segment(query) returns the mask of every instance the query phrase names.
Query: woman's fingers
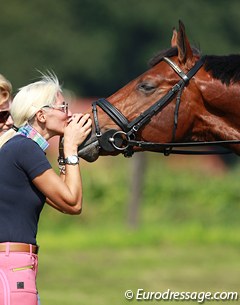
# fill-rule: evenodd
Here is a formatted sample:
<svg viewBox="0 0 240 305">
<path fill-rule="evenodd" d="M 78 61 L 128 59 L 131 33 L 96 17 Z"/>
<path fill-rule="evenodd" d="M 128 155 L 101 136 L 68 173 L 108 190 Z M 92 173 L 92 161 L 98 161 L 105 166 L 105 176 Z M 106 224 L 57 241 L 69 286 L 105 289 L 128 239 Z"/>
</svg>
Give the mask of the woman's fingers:
<svg viewBox="0 0 240 305">
<path fill-rule="evenodd" d="M 90 117 L 90 114 L 83 114 L 85 115 L 77 113 L 79 114 L 74 114 L 71 118 L 71 120 L 65 130 L 64 136 L 66 141 L 71 142 L 75 145 L 79 145 L 84 141 L 91 131 L 92 121 Z"/>
<path fill-rule="evenodd" d="M 79 124 L 80 126 L 84 126 L 90 118 L 90 121 L 91 123 L 90 114 L 75 114 L 70 118 L 69 123 L 75 124 Z"/>
</svg>

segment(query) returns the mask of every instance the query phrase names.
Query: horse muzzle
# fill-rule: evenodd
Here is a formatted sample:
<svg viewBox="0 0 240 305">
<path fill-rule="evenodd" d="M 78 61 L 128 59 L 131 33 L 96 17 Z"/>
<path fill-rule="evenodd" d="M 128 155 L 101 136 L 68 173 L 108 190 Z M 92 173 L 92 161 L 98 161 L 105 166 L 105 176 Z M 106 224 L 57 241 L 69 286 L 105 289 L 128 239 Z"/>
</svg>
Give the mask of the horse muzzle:
<svg viewBox="0 0 240 305">
<path fill-rule="evenodd" d="M 94 134 L 90 134 L 82 144 L 78 146 L 78 155 L 81 159 L 82 158 L 88 162 L 93 162 L 97 160 L 99 156 L 99 149 L 100 151 L 99 141 L 95 135 Z"/>
</svg>

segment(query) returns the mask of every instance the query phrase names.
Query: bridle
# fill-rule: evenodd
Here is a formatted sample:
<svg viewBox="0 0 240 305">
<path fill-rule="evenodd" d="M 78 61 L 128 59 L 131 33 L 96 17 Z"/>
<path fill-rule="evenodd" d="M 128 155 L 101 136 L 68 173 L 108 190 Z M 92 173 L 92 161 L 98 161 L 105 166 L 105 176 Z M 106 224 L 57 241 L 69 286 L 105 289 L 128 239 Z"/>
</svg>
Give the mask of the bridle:
<svg viewBox="0 0 240 305">
<path fill-rule="evenodd" d="M 170 65 L 173 70 L 182 78 L 161 98 L 146 110 L 133 120 L 130 123 L 127 118 L 114 106 L 104 98 L 99 99 L 92 104 L 93 117 L 94 121 L 96 134 L 100 147 L 105 151 L 110 152 L 119 151 L 124 154 L 125 157 L 131 157 L 135 151 L 134 152 L 134 147 L 138 147 L 144 150 L 164 153 L 164 155 L 168 155 L 172 153 L 177 154 L 220 154 L 231 153 L 231 151 L 225 150 L 209 150 L 205 151 L 201 150 L 182 150 L 181 147 L 187 147 L 210 146 L 228 144 L 239 144 L 240 140 L 229 140 L 205 142 L 196 142 L 174 143 L 175 136 L 178 122 L 178 113 L 181 99 L 181 95 L 184 88 L 203 65 L 204 63 L 204 58 L 199 59 L 186 75 L 173 61 L 166 57 L 163 57 L 163 61 Z M 158 143 L 142 141 L 137 141 L 136 139 L 138 130 L 149 122 L 152 117 L 166 106 L 170 102 L 177 94 L 174 115 L 174 123 L 172 133 L 172 142 L 168 143 Z M 99 107 L 120 127 L 120 131 L 111 129 L 102 134 L 101 132 L 97 112 L 97 107 Z M 181 148 L 179 149 L 172 149 L 174 148 Z"/>
</svg>

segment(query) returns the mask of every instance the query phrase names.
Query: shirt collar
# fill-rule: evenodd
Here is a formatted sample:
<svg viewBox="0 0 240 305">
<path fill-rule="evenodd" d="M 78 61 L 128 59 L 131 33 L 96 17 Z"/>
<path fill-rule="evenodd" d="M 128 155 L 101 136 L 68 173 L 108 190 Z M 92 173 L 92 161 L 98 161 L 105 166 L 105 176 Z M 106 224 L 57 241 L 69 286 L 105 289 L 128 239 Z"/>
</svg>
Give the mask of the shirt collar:
<svg viewBox="0 0 240 305">
<path fill-rule="evenodd" d="M 26 126 L 20 127 L 17 133 L 21 135 L 31 139 L 38 144 L 43 151 L 44 151 L 48 148 L 49 144 L 33 127 L 28 124 Z"/>
</svg>

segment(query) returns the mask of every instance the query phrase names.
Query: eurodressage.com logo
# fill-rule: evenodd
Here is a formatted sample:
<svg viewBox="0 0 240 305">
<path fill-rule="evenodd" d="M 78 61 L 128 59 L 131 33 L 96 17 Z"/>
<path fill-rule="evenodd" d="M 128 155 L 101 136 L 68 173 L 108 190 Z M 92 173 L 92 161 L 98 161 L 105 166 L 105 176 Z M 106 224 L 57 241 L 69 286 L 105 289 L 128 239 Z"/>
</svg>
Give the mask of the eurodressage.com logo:
<svg viewBox="0 0 240 305">
<path fill-rule="evenodd" d="M 235 301 L 239 300 L 239 296 L 238 292 L 214 292 L 216 293 L 208 292 L 174 292 L 169 289 L 167 291 L 161 292 L 144 291 L 144 289 L 139 288 L 135 293 L 131 290 L 126 290 L 124 295 L 126 299 L 130 301 L 134 300 L 141 301 L 168 301 L 172 300 L 179 301 L 195 301 L 200 304 L 202 304 L 206 301 Z"/>
</svg>

